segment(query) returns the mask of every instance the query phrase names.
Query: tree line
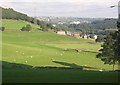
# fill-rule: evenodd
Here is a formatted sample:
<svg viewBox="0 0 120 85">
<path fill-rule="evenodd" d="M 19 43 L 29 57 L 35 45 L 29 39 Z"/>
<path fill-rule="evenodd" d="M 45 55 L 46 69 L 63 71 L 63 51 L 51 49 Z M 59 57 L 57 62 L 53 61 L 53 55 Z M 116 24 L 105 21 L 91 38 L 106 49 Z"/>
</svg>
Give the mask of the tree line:
<svg viewBox="0 0 120 85">
<path fill-rule="evenodd" d="M 2 19 L 6 19 L 19 20 L 23 20 L 29 22 L 33 24 L 39 25 L 40 27 L 40 29 L 41 27 L 43 31 L 47 31 L 49 29 L 55 29 L 52 25 L 51 23 L 46 23 L 48 22 L 41 21 L 32 17 L 27 16 L 27 15 L 16 11 L 11 8 L 4 8 L 0 7 L 1 10 L 2 8 Z M 38 30 L 40 30 L 39 28 Z M 24 26 L 24 28 L 25 28 L 25 27 Z"/>
<path fill-rule="evenodd" d="M 111 17 L 111 19 L 97 20 L 90 23 L 86 23 L 74 24 L 70 24 L 68 27 L 75 30 L 76 31 L 81 31 L 83 33 L 88 34 L 92 34 L 93 33 L 99 35 L 105 35 L 111 32 L 112 31 L 117 29 L 117 19 L 112 19 Z"/>
<path fill-rule="evenodd" d="M 110 64 L 111 65 L 112 63 L 113 67 L 113 71 L 114 70 L 114 66 L 117 65 L 118 65 L 118 70 L 120 70 L 120 19 L 118 19 L 117 24 L 118 31 L 112 32 L 111 32 L 104 38 L 104 42 L 101 47 L 102 47 L 99 51 L 99 52 L 96 56 L 96 57 L 101 59 L 104 63 L 105 64 Z"/>
</svg>

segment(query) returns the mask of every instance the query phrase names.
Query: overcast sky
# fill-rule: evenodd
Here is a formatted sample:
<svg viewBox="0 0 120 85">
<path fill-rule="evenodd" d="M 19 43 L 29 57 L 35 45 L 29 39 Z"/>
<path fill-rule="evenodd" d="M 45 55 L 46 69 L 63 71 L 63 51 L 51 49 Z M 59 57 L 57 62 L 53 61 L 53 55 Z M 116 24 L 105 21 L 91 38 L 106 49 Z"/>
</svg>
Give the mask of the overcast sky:
<svg viewBox="0 0 120 85">
<path fill-rule="evenodd" d="M 113 8 L 110 8 L 111 5 L 117 5 L 119 0 L 18 0 L 20 1 L 16 0 L 0 0 L 0 6 L 5 7 L 10 7 L 18 11 L 26 14 L 30 16 L 66 16 L 71 17 L 69 16 L 74 17 L 81 17 L 98 18 L 107 18 L 105 17 L 113 18 L 117 18 L 118 14 L 117 14 L 118 12 L 117 7 Z"/>
</svg>

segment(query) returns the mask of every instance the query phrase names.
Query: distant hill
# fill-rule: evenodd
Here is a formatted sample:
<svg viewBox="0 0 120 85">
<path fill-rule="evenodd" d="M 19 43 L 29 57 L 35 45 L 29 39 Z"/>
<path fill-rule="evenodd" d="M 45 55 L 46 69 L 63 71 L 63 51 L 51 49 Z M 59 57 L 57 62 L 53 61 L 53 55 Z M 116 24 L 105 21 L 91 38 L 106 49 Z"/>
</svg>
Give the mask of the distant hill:
<svg viewBox="0 0 120 85">
<path fill-rule="evenodd" d="M 11 19 L 11 20 L 23 20 L 23 21 L 26 21 L 30 23 L 38 25 L 42 28 L 43 31 L 45 30 L 46 32 L 48 29 L 53 29 L 53 27 L 52 24 L 48 23 L 48 22 L 40 21 L 40 20 L 34 18 L 22 13 L 15 11 L 14 9 L 11 8 L 2 8 L 1 6 L 0 9 L 2 9 L 2 19 Z M 11 23 L 12 23 L 12 22 Z M 13 24 L 12 24 L 13 25 Z"/>
<path fill-rule="evenodd" d="M 109 31 L 111 31 L 112 28 L 112 31 L 117 29 L 117 19 L 114 19 L 114 18 L 107 18 L 107 19 L 94 19 L 94 18 L 91 18 L 91 19 L 86 19 L 86 18 L 85 19 L 82 19 L 82 18 L 55 18 L 53 17 L 52 19 L 51 18 L 46 18 L 46 20 L 48 20 L 48 19 L 51 20 L 48 22 L 48 21 L 41 21 L 39 19 L 36 18 L 30 17 L 25 14 L 15 11 L 14 9 L 11 8 L 2 8 L 2 7 L 0 7 L 2 9 L 2 19 L 22 20 L 33 24 L 35 24 L 41 27 L 40 28 L 42 28 L 43 31 L 47 31 L 48 29 L 53 29 L 53 30 L 58 31 L 58 30 L 70 30 L 70 31 L 77 31 L 77 32 L 82 32 L 84 34 L 85 32 L 86 34 L 93 34 L 94 33 L 94 34 L 98 34 L 99 35 L 99 34 L 107 34 Z M 78 20 L 81 20 L 81 22 L 84 22 L 84 23 L 80 23 L 80 24 L 70 24 L 70 22 L 73 22 L 74 21 L 74 19 L 78 21 Z M 3 26 L 9 25 L 7 27 L 10 28 L 11 27 L 9 24 L 12 23 L 13 21 L 8 23 L 8 24 L 7 21 L 3 23 Z M 59 24 L 59 22 L 63 23 L 63 22 L 66 22 L 64 24 Z M 54 23 L 56 25 L 56 27 L 53 26 Z M 89 21 L 89 23 L 86 22 L 86 20 Z M 20 21 L 18 25 L 20 25 L 21 22 Z M 24 25 L 18 26 L 18 28 Z M 15 26 L 13 28 L 17 28 Z M 7 23 L 6 25 L 4 23 Z M 43 16 L 42 18 L 44 18 Z M 55 22 L 57 22 L 55 23 Z M 73 20 L 73 21 L 72 21 Z M 15 21 L 14 21 L 15 22 Z M 69 24 L 68 23 L 69 23 Z"/>
<path fill-rule="evenodd" d="M 110 29 L 115 30 L 117 29 L 117 19 L 110 18 L 110 19 L 96 20 L 90 23 L 75 24 L 71 24 L 68 26 L 70 29 L 74 29 L 76 31 L 80 31 L 84 33 L 90 34 L 91 33 L 100 34 L 104 34 L 109 33 L 107 32 L 112 30 Z"/>
<path fill-rule="evenodd" d="M 9 19 L 20 20 L 24 20 L 30 22 L 32 22 L 34 18 L 27 16 L 27 15 L 16 11 L 11 8 L 4 8 L 0 7 L 1 10 L 2 8 L 2 19 Z"/>
<path fill-rule="evenodd" d="M 67 30 L 81 32 L 84 34 L 84 33 L 89 34 L 95 33 L 96 34 L 104 34 L 108 33 L 108 31 L 118 30 L 117 29 L 117 19 L 115 18 L 87 18 L 71 17 L 56 17 L 50 16 L 46 17 L 42 16 L 44 17 L 36 17 L 39 19 L 44 21 L 49 22 L 55 25 L 60 29 L 62 28 Z"/>
</svg>

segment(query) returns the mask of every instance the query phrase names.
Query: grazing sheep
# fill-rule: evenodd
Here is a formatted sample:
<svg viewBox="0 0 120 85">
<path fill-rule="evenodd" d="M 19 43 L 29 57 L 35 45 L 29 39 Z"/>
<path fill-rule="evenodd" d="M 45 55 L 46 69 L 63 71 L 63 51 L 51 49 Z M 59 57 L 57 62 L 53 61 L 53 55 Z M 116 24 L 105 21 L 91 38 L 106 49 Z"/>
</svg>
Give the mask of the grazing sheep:
<svg viewBox="0 0 120 85">
<path fill-rule="evenodd" d="M 25 61 L 26 63 L 28 62 L 26 61 Z"/>
<path fill-rule="evenodd" d="M 63 55 L 62 53 L 61 56 Z"/>
<path fill-rule="evenodd" d="M 69 49 L 66 48 L 63 50 L 67 51 Z"/>
<path fill-rule="evenodd" d="M 52 59 L 51 57 L 51 61 L 54 61 L 53 57 Z"/>
<path fill-rule="evenodd" d="M 100 69 L 102 70 L 98 70 L 102 72 L 104 70 Z"/>
</svg>

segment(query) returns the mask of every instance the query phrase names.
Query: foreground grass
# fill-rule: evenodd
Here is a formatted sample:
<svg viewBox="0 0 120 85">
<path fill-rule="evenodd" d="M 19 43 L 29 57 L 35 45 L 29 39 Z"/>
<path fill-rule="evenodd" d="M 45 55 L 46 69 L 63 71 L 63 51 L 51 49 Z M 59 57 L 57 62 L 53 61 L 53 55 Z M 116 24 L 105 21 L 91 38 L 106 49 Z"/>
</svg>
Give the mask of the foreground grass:
<svg viewBox="0 0 120 85">
<path fill-rule="evenodd" d="M 95 41 L 90 40 L 78 39 L 71 37 L 65 36 L 61 36 L 54 33 L 48 32 L 31 32 L 11 31 L 4 31 L 2 34 L 3 41 L 2 46 L 2 58 L 4 62 L 3 63 L 3 83 L 53 83 L 116 83 L 118 82 L 117 78 L 118 74 L 117 72 L 108 72 L 108 70 L 112 70 L 112 65 L 105 65 L 101 60 L 96 58 L 96 54 L 97 54 L 100 47 L 101 43 L 95 43 Z M 106 71 L 100 72 L 101 71 L 79 70 L 70 70 L 50 69 L 32 69 L 33 66 L 45 66 L 58 67 L 77 68 L 83 68 L 85 67 L 90 68 L 94 68 L 98 70 L 102 69 Z M 65 51 L 66 48 L 73 49 L 80 49 L 81 51 L 82 52 L 77 52 L 73 50 L 67 51 Z M 21 64 L 17 67 L 16 66 L 17 64 Z M 115 69 L 117 69 L 117 65 L 116 64 Z M 6 65 L 5 61 L 6 62 L 8 63 Z M 10 64 L 13 63 L 12 65 Z"/>
<path fill-rule="evenodd" d="M 92 71 L 76 70 L 68 70 L 62 69 L 64 70 L 56 69 L 32 69 L 31 66 L 13 63 L 12 64 L 7 62 L 7 68 L 5 67 L 6 63 L 4 61 L 3 66 L 4 66 L 3 73 L 3 83 L 118 83 L 118 73 L 116 72 L 104 72 Z M 20 66 L 15 66 L 18 65 Z"/>
</svg>

